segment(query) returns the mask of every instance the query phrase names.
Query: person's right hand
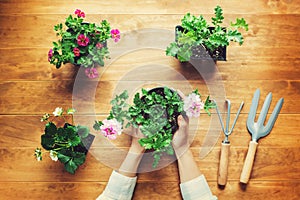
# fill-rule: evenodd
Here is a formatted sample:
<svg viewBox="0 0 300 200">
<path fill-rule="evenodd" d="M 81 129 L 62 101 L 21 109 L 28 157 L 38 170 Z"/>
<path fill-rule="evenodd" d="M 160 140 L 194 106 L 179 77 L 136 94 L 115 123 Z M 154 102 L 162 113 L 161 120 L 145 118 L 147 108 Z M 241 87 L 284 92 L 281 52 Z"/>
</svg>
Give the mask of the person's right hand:
<svg viewBox="0 0 300 200">
<path fill-rule="evenodd" d="M 184 152 L 188 150 L 190 145 L 189 142 L 188 138 L 189 132 L 189 120 L 186 116 L 185 118 L 181 115 L 179 115 L 177 119 L 177 122 L 179 127 L 177 131 L 175 133 L 173 137 L 172 144 L 174 150 L 177 157 L 181 156 Z"/>
</svg>

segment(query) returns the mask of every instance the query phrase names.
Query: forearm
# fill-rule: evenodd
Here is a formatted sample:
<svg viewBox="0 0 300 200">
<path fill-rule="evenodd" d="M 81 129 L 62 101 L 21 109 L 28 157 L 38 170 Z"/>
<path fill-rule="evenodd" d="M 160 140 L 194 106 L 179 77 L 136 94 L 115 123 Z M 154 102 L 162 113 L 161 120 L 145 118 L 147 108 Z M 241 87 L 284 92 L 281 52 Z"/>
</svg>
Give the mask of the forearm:
<svg viewBox="0 0 300 200">
<path fill-rule="evenodd" d="M 190 149 L 188 149 L 181 155 L 176 152 L 175 152 L 178 158 L 178 165 L 180 178 L 180 182 L 183 183 L 191 180 L 195 178 L 200 176 L 202 174 L 199 169 L 193 157 L 192 153 Z"/>
<path fill-rule="evenodd" d="M 143 152 L 138 149 L 131 147 L 126 157 L 123 162 L 118 171 L 119 173 L 129 177 L 135 177 L 136 175 L 137 170 L 140 162 L 142 158 Z"/>
</svg>

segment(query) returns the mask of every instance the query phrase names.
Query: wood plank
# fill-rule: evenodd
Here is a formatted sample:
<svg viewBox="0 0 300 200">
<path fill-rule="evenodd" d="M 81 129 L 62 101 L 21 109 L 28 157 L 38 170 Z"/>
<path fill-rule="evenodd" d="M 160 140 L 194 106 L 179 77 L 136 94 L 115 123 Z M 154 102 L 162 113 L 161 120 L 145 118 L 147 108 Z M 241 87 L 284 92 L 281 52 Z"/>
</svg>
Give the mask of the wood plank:
<svg viewBox="0 0 300 200">
<path fill-rule="evenodd" d="M 300 112 L 299 99 L 300 94 L 299 89 L 300 82 L 284 80 L 278 81 L 267 80 L 247 81 L 217 81 L 206 79 L 206 86 L 203 79 L 202 83 L 198 81 L 164 81 L 165 77 L 161 77 L 164 74 L 160 74 L 160 77 L 149 75 L 148 71 L 141 71 L 141 75 L 134 74 L 132 82 L 129 78 L 125 81 L 101 81 L 97 82 L 84 79 L 77 80 L 75 87 L 73 81 L 16 81 L 1 81 L 0 84 L 0 106 L 0 114 L 37 114 L 41 115 L 45 112 L 52 112 L 52 109 L 58 106 L 66 108 L 72 106 L 76 108 L 79 114 L 91 114 L 95 113 L 99 114 L 108 113 L 111 107 L 110 102 L 111 98 L 125 90 L 129 90 L 130 96 L 135 91 L 142 87 L 147 88 L 151 88 L 155 86 L 162 85 L 178 89 L 187 94 L 192 91 L 192 88 L 198 88 L 203 96 L 210 94 L 212 98 L 217 99 L 224 100 L 225 96 L 231 100 L 233 105 L 237 106 L 243 101 L 245 102 L 244 113 L 249 111 L 253 94 L 256 88 L 261 88 L 261 103 L 270 90 L 273 94 L 275 101 L 284 96 L 285 102 L 281 112 L 282 114 L 287 113 L 291 114 Z M 272 103 L 270 111 L 276 106 Z M 151 71 L 156 75 L 160 71 Z M 49 102 L 53 105 L 49 107 Z M 150 77 L 155 79 L 147 79 Z M 207 91 L 210 87 L 210 92 Z M 74 99 L 72 104 L 72 98 Z"/>
<path fill-rule="evenodd" d="M 300 53 L 300 48 L 293 49 L 291 48 L 262 48 L 261 51 L 254 51 L 253 48 L 237 47 L 232 47 L 228 53 L 228 61 L 224 62 L 217 62 L 217 68 L 209 73 L 214 74 L 219 74 L 223 80 L 299 80 L 300 71 L 299 66 L 300 62 L 297 57 Z M 48 49 L 40 48 L 30 48 L 28 49 L 0 49 L 0 55 L 2 55 L 0 63 L 0 80 L 13 80 L 17 81 L 30 80 L 75 80 L 79 68 L 72 65 L 67 64 L 58 69 L 54 66 L 48 63 L 46 59 Z M 189 80 L 198 80 L 202 78 L 197 70 L 191 65 L 182 64 L 177 60 L 171 57 L 165 55 L 164 50 L 142 49 L 132 52 L 128 52 L 122 55 L 115 53 L 111 60 L 107 60 L 105 67 L 99 67 L 97 68 L 101 76 L 101 81 L 120 80 L 125 74 L 137 69 L 137 74 L 140 73 L 138 69 L 147 66 L 152 66 L 152 71 L 167 70 L 166 73 L 171 80 L 180 75 Z M 250 57 L 249 52 L 254 52 Z M 286 55 L 282 59 L 282 54 Z M 149 75 L 154 76 L 157 74 Z"/>
<path fill-rule="evenodd" d="M 106 183 L 100 182 L 87 182 L 83 183 L 73 182 L 65 182 L 63 183 L 59 182 L 55 183 L 51 182 L 35 182 L 29 185 L 27 182 L 16 182 L 6 183 L 0 182 L 0 196 L 2 199 L 9 200 L 21 198 L 26 199 L 37 199 L 46 198 L 50 200 L 65 199 L 82 199 L 83 196 L 87 199 L 96 199 L 99 194 L 104 190 Z M 267 197 L 272 199 L 281 200 L 287 200 L 285 199 L 295 200 L 299 198 L 299 181 L 294 181 L 288 182 L 284 181 L 272 182 L 267 181 L 250 183 L 246 191 L 242 190 L 237 182 L 229 181 L 225 190 L 218 189 L 212 182 L 208 182 L 212 190 L 213 194 L 217 195 L 219 199 L 246 200 L 263 200 Z M 180 200 L 181 199 L 179 187 L 177 182 L 168 182 L 164 183 L 156 182 L 141 182 L 139 181 L 136 186 L 135 192 L 132 200 L 147 199 L 176 199 Z M 25 194 L 22 189 L 26 187 L 27 192 Z M 293 190 L 289 189 L 293 187 Z"/>
<path fill-rule="evenodd" d="M 8 148 L 16 146 L 24 148 L 24 147 L 33 149 L 40 145 L 40 137 L 44 131 L 44 123 L 40 122 L 40 116 L 24 115 L 0 115 L 0 127 L 2 127 L 0 131 L 0 146 L 3 148 Z M 287 147 L 295 148 L 300 146 L 300 136 L 297 131 L 300 127 L 300 115 L 298 114 L 289 115 L 285 114 L 280 114 L 270 134 L 265 138 L 259 140 L 259 146 L 273 148 L 283 148 Z M 217 118 L 216 114 L 213 114 L 212 117 L 202 114 L 199 120 L 195 119 L 190 119 L 190 139 L 192 147 L 201 147 L 205 137 L 212 130 L 215 135 L 217 143 L 215 147 L 219 147 L 219 145 L 224 138 L 218 121 L 216 126 L 210 124 L 212 120 Z M 108 141 L 101 136 L 100 132 L 96 131 L 92 128 L 95 120 L 101 120 L 108 116 L 106 115 L 97 116 L 83 115 L 79 116 L 75 115 L 75 124 L 87 125 L 90 129 L 91 133 L 96 136 L 93 147 L 109 147 L 113 144 L 114 146 L 122 148 L 130 146 L 130 139 L 127 135 L 131 131 L 124 131 L 123 136 L 114 141 Z M 251 137 L 246 128 L 246 121 L 249 114 L 241 114 L 234 129 L 232 134 L 229 139 L 233 147 L 247 147 Z M 61 126 L 59 122 L 57 126 Z"/>
<path fill-rule="evenodd" d="M 38 181 L 55 182 L 74 182 L 107 181 L 111 172 L 112 168 L 117 169 L 123 161 L 126 154 L 126 148 L 91 148 L 86 161 L 76 172 L 76 175 L 68 174 L 63 168 L 61 163 L 52 161 L 45 153 L 43 161 L 37 162 L 33 157 L 34 148 L 0 148 L 0 160 L 1 164 L 0 169 L 1 181 L 6 182 L 21 181 L 34 182 Z M 272 181 L 283 180 L 287 181 L 300 179 L 300 162 L 299 147 L 292 148 L 288 147 L 276 148 L 270 148 L 266 146 L 259 145 L 256 155 L 250 181 L 263 181 L 267 180 Z M 178 181 L 178 172 L 175 158 L 168 156 L 163 157 L 158 168 L 154 169 L 152 167 L 153 158 L 149 154 L 145 154 L 139 169 L 141 173 L 139 179 L 145 181 L 152 181 L 159 180 L 163 182 Z M 216 146 L 205 158 L 199 159 L 199 147 L 195 147 L 191 148 L 195 159 L 202 173 L 211 181 L 216 181 L 220 152 L 220 147 Z M 232 146 L 230 150 L 228 180 L 239 181 L 240 175 L 247 150 L 247 146 L 240 148 Z"/>
<path fill-rule="evenodd" d="M 237 18 L 242 17 L 246 20 L 249 25 L 249 29 L 248 32 L 242 30 L 244 36 L 262 36 L 267 34 L 273 36 L 277 35 L 279 36 L 288 35 L 296 37 L 293 33 L 299 30 L 298 23 L 299 25 L 299 13 L 291 14 L 278 14 L 274 15 L 266 14 L 237 14 L 229 13 L 224 15 L 224 26 L 228 26 L 233 21 Z M 99 24 L 103 19 L 107 19 L 111 25 L 112 28 L 118 28 L 123 33 L 130 31 L 147 28 L 155 28 L 171 30 L 173 34 L 176 25 L 179 25 L 184 14 L 171 14 L 167 15 L 159 14 L 139 15 L 131 13 L 129 14 L 91 14 L 86 16 L 85 21 Z M 38 33 L 45 29 L 44 35 L 49 35 L 49 40 L 56 39 L 55 33 L 53 29 L 55 24 L 64 23 L 69 14 L 57 14 L 55 13 L 39 14 L 17 15 L 8 13 L 0 14 L 1 17 L 5 17 L 5 20 L 1 21 L 0 23 L 2 27 L 1 32 L 6 33 L 6 31 L 13 33 L 22 32 L 27 33 Z M 210 25 L 212 25 L 210 19 L 214 14 L 203 14 L 204 17 Z M 49 41 L 38 41 L 41 42 L 46 42 L 44 44 Z M 272 22 L 272 26 L 268 25 Z M 5 48 L 2 45 L 1 48 Z M 44 23 L 46 21 L 49 23 Z"/>
<path fill-rule="evenodd" d="M 2 28 L 0 32 L 0 36 L 7 38 L 2 41 L 1 48 L 28 48 L 28 46 L 33 47 L 40 47 L 49 48 L 52 46 L 52 42 L 57 39 L 53 30 L 53 26 L 59 23 L 64 23 L 66 15 L 59 15 L 55 14 L 51 15 L 37 15 L 33 14 L 26 16 L 18 16 L 14 15 L 10 16 L 5 15 L 6 20 L 1 21 L 0 24 Z M 249 24 L 249 32 L 243 32 L 245 39 L 243 46 L 247 47 L 251 47 L 255 50 L 262 47 L 268 46 L 285 48 L 283 47 L 298 47 L 299 38 L 295 32 L 299 32 L 300 16 L 295 14 L 290 15 L 243 15 Z M 114 15 L 93 15 L 86 20 L 90 22 L 99 22 L 99 19 L 107 19 L 113 28 L 119 28 L 121 32 L 121 37 L 125 39 L 129 35 L 136 33 L 138 31 L 145 29 L 159 29 L 162 31 L 170 31 L 168 38 L 164 38 L 166 44 L 168 44 L 175 39 L 173 39 L 175 26 L 179 24 L 183 15 L 126 15 L 116 14 Z M 231 15 L 226 16 L 224 25 L 227 25 L 237 17 L 241 15 Z M 118 44 L 119 48 L 122 44 L 121 42 Z M 209 14 L 207 18 L 212 17 Z M 44 34 L 36 34 L 41 32 Z M 268 37 L 264 37 L 267 33 Z"/>
<path fill-rule="evenodd" d="M 6 183 L 0 182 L 0 195 L 1 199 L 10 200 L 22 198 L 36 200 L 44 198 L 51 200 L 63 199 L 67 199 L 71 198 L 80 200 L 83 196 L 87 199 L 96 199 L 99 194 L 104 190 L 106 183 L 100 182 L 86 182 L 82 183 L 74 182 L 35 182 L 28 185 L 28 182 L 14 182 Z M 283 181 L 271 182 L 267 181 L 257 182 L 251 182 L 246 191 L 242 190 L 237 182 L 233 181 L 228 181 L 226 190 L 221 190 L 217 188 L 214 183 L 208 182 L 214 195 L 217 195 L 219 199 L 244 200 L 263 200 L 267 197 L 271 199 L 282 200 L 296 200 L 300 197 L 299 188 L 299 181 L 289 181 L 291 182 Z M 180 200 L 181 199 L 179 187 L 177 182 L 168 182 L 164 183 L 156 182 L 147 182 L 147 183 L 138 181 L 133 198 L 133 200 L 146 199 L 176 199 Z M 26 189 L 26 193 L 22 192 L 25 187 Z"/>
<path fill-rule="evenodd" d="M 14 0 L 12 1 L 1 1 L 0 4 L 1 8 L 3 8 L 2 12 L 7 12 L 17 14 L 25 14 L 32 13 L 36 14 L 45 13 L 69 13 L 73 11 L 77 8 L 79 8 L 89 13 L 124 13 L 147 14 L 159 13 L 168 14 L 189 12 L 198 13 L 211 13 L 216 5 L 221 5 L 225 12 L 240 13 L 283 13 L 287 14 L 292 13 L 299 13 L 300 9 L 298 0 L 292 1 L 269 1 L 265 0 L 261 1 L 251 1 L 249 0 L 241 2 L 237 0 L 226 2 L 220 2 L 215 0 L 207 2 L 205 1 L 183 1 L 177 2 L 164 0 L 160 1 L 156 0 L 152 1 L 144 1 L 138 2 L 131 0 L 125 1 L 127 2 L 113 0 L 109 2 L 86 0 L 82 0 L 74 2 L 71 4 L 57 0 L 51 1 L 51 5 L 46 1 L 41 2 L 37 0 L 21 1 Z M 125 7 L 128 9 L 123 9 Z"/>
</svg>

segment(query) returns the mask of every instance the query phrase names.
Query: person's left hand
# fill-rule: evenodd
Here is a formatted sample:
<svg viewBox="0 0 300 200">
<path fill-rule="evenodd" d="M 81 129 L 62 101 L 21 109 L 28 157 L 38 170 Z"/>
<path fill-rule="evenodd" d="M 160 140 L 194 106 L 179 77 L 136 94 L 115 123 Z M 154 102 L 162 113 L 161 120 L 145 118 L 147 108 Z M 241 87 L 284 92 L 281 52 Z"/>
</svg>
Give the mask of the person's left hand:
<svg viewBox="0 0 300 200">
<path fill-rule="evenodd" d="M 131 141 L 130 152 L 134 153 L 138 153 L 140 154 L 145 152 L 145 148 L 140 145 L 138 141 L 140 139 L 145 137 L 144 134 L 141 133 L 140 128 L 132 128 Z"/>
</svg>

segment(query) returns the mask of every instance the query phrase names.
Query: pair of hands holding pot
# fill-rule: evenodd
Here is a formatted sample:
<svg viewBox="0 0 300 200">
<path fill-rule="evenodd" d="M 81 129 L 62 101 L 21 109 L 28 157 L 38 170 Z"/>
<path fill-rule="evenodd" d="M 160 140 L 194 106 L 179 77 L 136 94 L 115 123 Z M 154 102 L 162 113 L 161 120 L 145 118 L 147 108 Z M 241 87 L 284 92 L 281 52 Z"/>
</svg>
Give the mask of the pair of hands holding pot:
<svg viewBox="0 0 300 200">
<path fill-rule="evenodd" d="M 174 133 L 172 143 L 173 148 L 177 157 L 178 157 L 184 153 L 189 147 L 188 136 L 189 132 L 188 127 L 189 129 L 189 120 L 187 116 L 178 115 L 177 119 L 177 123 L 179 127 L 177 131 Z M 143 153 L 145 152 L 145 148 L 140 145 L 138 141 L 141 138 L 145 137 L 138 128 L 134 128 L 132 136 L 132 141 L 131 145 L 130 150 L 135 153 Z M 185 95 L 179 90 L 172 89 L 176 91 L 181 98 L 184 99 Z"/>
<path fill-rule="evenodd" d="M 189 119 L 186 117 L 181 116 L 183 115 L 179 115 L 177 119 L 178 126 L 179 126 L 178 130 L 174 133 L 172 143 L 173 148 L 177 157 L 184 153 L 189 147 L 188 134 L 189 134 L 188 130 L 189 126 Z M 131 143 L 130 152 L 131 152 L 139 154 L 145 152 L 145 148 L 140 145 L 138 141 L 141 138 L 145 137 L 141 132 L 139 128 L 134 128 L 132 135 L 131 133 L 132 139 Z"/>
</svg>

